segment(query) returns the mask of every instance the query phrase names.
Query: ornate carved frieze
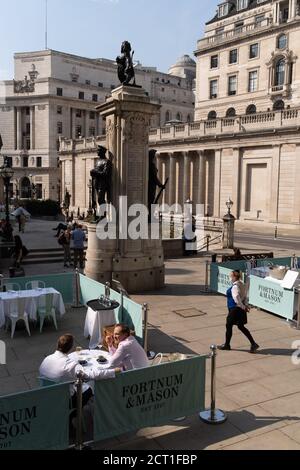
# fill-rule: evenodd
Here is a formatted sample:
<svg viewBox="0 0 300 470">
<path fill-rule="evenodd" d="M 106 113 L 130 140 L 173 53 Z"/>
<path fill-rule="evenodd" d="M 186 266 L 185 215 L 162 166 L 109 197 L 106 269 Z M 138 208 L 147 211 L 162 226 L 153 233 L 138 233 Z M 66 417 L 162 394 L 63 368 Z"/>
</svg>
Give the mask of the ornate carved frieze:
<svg viewBox="0 0 300 470">
<path fill-rule="evenodd" d="M 130 143 L 145 144 L 148 142 L 149 136 L 150 120 L 146 116 L 141 113 L 128 113 L 125 117 L 125 121 L 126 121 L 123 132 L 123 137 L 124 141 L 128 141 Z"/>
</svg>

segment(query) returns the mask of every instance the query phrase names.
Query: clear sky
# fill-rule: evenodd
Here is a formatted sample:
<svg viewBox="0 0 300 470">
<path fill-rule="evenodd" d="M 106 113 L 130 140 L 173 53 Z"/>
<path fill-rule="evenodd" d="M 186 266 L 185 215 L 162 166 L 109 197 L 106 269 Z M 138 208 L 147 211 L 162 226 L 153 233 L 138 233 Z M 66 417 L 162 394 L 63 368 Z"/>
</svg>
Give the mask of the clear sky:
<svg viewBox="0 0 300 470">
<path fill-rule="evenodd" d="M 99 57 L 115 59 L 119 52 L 121 42 L 126 39 L 132 43 L 136 52 L 135 57 L 145 65 L 156 66 L 162 71 L 167 71 L 169 66 L 173 64 L 178 57 L 186 53 L 192 55 L 197 41 L 203 33 L 204 23 L 214 16 L 218 0 L 48 0 L 48 48 L 94 58 Z M 45 48 L 45 0 L 0 0 L 1 15 L 0 40 L 0 79 L 13 79 L 13 52 L 37 51 Z"/>
</svg>

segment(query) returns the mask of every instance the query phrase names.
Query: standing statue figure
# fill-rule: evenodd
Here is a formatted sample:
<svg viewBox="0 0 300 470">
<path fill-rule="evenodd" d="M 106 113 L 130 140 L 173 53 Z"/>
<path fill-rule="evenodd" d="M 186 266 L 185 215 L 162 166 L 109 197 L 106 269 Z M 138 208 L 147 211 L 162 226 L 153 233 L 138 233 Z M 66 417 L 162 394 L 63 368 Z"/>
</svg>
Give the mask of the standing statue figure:
<svg viewBox="0 0 300 470">
<path fill-rule="evenodd" d="M 121 51 L 122 55 L 117 57 L 116 61 L 118 65 L 118 76 L 120 81 L 122 85 L 129 85 L 132 79 L 133 81 L 133 86 L 136 86 L 135 76 L 135 72 L 133 63 L 134 51 L 131 54 L 131 45 L 128 41 L 124 41 L 121 47 Z"/>
<path fill-rule="evenodd" d="M 157 187 L 158 187 L 162 190 L 166 189 L 166 186 L 167 182 L 164 186 L 161 182 L 158 177 L 158 170 L 156 166 L 155 160 L 156 156 L 156 150 L 150 150 L 149 153 L 149 175 L 148 198 L 148 203 L 149 215 L 151 218 L 152 214 L 152 205 L 156 204 L 158 202 L 156 196 L 157 191 Z"/>
<path fill-rule="evenodd" d="M 98 160 L 95 168 L 91 171 L 92 183 L 92 208 L 94 212 L 95 222 L 97 219 L 97 202 L 100 207 L 111 202 L 111 191 L 112 169 L 112 162 L 106 157 L 107 149 L 102 146 L 98 146 Z M 103 218 L 107 217 L 105 213 Z"/>
</svg>

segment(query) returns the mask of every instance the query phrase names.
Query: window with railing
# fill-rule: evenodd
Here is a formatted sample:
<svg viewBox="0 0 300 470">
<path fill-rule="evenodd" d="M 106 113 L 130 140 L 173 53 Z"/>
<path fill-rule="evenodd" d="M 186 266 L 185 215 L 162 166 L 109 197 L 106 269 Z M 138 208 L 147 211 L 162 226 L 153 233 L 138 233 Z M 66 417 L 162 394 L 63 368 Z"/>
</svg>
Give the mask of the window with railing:
<svg viewBox="0 0 300 470">
<path fill-rule="evenodd" d="M 229 96 L 233 96 L 237 94 L 237 76 L 235 75 L 228 77 L 228 94 Z"/>
<path fill-rule="evenodd" d="M 210 99 L 216 99 L 218 96 L 218 80 L 211 80 L 210 83 Z"/>
<path fill-rule="evenodd" d="M 257 91 L 258 87 L 258 71 L 256 70 L 254 71 L 249 72 L 248 93 L 249 92 L 253 92 Z"/>
</svg>

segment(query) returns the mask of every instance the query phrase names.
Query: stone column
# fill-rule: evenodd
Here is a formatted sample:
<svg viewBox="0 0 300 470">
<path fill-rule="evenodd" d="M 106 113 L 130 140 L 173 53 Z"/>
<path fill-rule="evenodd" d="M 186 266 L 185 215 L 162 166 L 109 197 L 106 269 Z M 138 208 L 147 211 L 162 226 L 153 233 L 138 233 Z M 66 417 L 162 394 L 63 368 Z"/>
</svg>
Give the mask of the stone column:
<svg viewBox="0 0 300 470">
<path fill-rule="evenodd" d="M 185 204 L 187 200 L 191 198 L 191 158 L 189 152 L 183 152 L 184 158 L 184 191 L 183 193 L 184 199 L 183 203 Z"/>
<path fill-rule="evenodd" d="M 281 145 L 273 145 L 272 172 L 272 179 L 271 177 L 272 185 L 272 189 L 270 192 L 271 197 L 270 204 L 270 217 L 272 222 L 278 223 L 278 213 L 279 197 L 280 175 L 280 169 L 281 149 Z"/>
<path fill-rule="evenodd" d="M 222 151 L 223 150 L 219 149 L 215 151 L 215 166 L 214 171 L 215 169 L 214 186 L 214 211 L 213 216 L 219 218 L 220 216 L 220 200 L 221 178 L 221 165 Z"/>
<path fill-rule="evenodd" d="M 76 138 L 76 109 L 72 108 L 71 109 L 71 138 L 74 139 Z"/>
<path fill-rule="evenodd" d="M 234 203 L 233 209 L 232 210 L 233 214 L 237 220 L 239 218 L 240 202 L 240 184 L 241 162 L 241 149 L 239 148 L 234 148 L 233 151 L 233 155 L 232 178 L 232 196 L 231 196 Z"/>
<path fill-rule="evenodd" d="M 289 21 L 291 21 L 295 19 L 296 15 L 296 0 L 289 0 Z"/>
<path fill-rule="evenodd" d="M 176 157 L 174 153 L 169 153 L 170 165 L 170 171 L 169 192 L 169 205 L 172 206 L 176 204 L 177 203 L 176 196 L 176 192 L 177 178 L 176 169 L 177 161 Z"/>
<path fill-rule="evenodd" d="M 22 139 L 23 141 L 22 132 L 22 108 L 18 107 L 17 108 L 17 150 L 22 150 L 23 146 L 23 144 Z"/>
<path fill-rule="evenodd" d="M 89 116 L 89 112 L 90 111 L 86 110 L 84 112 L 84 127 L 83 131 L 84 133 L 84 137 L 87 138 L 89 137 L 89 122 L 90 124 Z"/>
<path fill-rule="evenodd" d="M 110 231 L 114 233 L 107 239 L 102 239 L 96 233 L 96 224 L 88 225 L 89 239 L 86 268 L 85 272 L 87 276 L 101 282 L 115 279 L 121 283 L 129 293 L 136 293 L 148 290 L 154 290 L 164 286 L 164 260 L 163 249 L 158 226 L 158 238 L 151 237 L 151 227 L 148 223 L 148 213 L 142 221 L 139 219 L 137 224 L 137 216 L 129 216 L 127 211 L 132 205 L 141 204 L 148 207 L 149 155 L 149 134 L 151 117 L 159 112 L 160 105 L 151 101 L 144 89 L 140 88 L 121 86 L 112 91 L 111 96 L 106 99 L 105 103 L 97 107 L 101 116 L 106 118 L 106 144 L 113 166 L 111 203 L 117 211 L 118 219 L 116 223 L 110 222 Z M 144 236 L 137 239 L 128 232 L 128 228 L 133 225 L 141 227 Z M 123 197 L 127 197 L 127 207 L 122 207 L 125 201 Z"/>
<path fill-rule="evenodd" d="M 35 106 L 31 106 L 30 109 L 30 149 L 33 150 L 35 149 Z"/>
<path fill-rule="evenodd" d="M 197 203 L 201 205 L 205 205 L 206 174 L 206 159 L 205 154 L 203 150 L 199 151 L 198 150 L 199 166 L 199 172 L 198 177 L 199 181 L 198 190 L 198 198 Z M 205 207 L 204 210 L 205 212 Z"/>
</svg>

